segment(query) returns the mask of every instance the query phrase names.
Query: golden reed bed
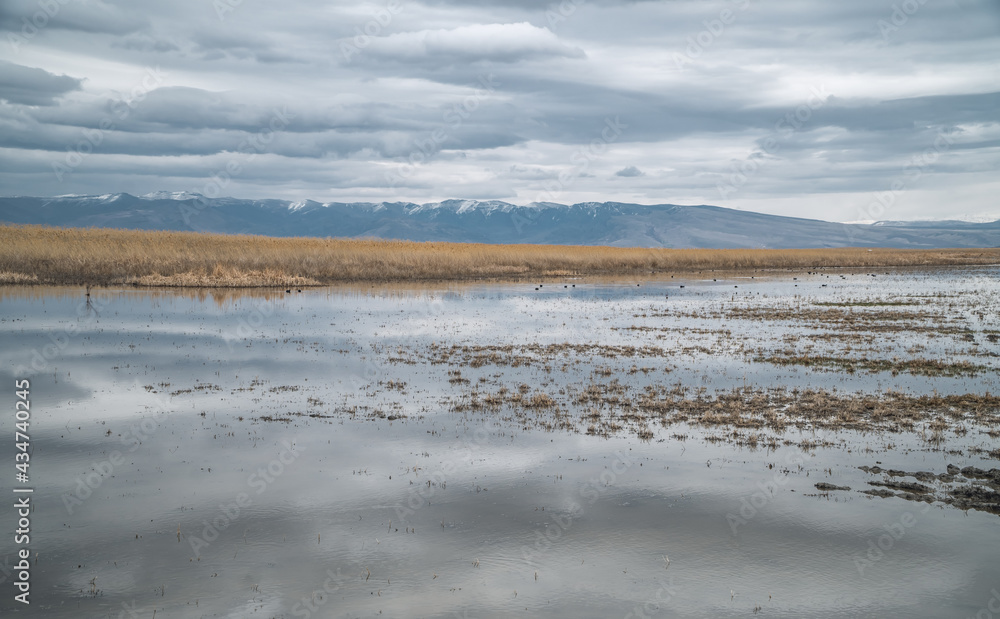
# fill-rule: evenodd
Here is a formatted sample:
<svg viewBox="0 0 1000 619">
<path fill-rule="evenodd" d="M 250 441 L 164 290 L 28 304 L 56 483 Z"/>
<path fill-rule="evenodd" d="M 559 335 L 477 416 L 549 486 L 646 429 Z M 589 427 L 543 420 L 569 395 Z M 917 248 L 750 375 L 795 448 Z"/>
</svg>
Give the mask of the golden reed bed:
<svg viewBox="0 0 1000 619">
<path fill-rule="evenodd" d="M 220 287 L 306 286 L 343 282 L 442 281 L 480 279 L 515 280 L 534 278 L 606 275 L 636 276 L 715 270 L 803 269 L 829 267 L 883 267 L 1000 264 L 1000 249 L 907 250 L 850 248 L 781 250 L 732 249 L 658 249 L 541 245 L 514 245 L 272 237 L 173 232 L 19 226 L 0 226 L 0 284 L 122 285 Z"/>
</svg>

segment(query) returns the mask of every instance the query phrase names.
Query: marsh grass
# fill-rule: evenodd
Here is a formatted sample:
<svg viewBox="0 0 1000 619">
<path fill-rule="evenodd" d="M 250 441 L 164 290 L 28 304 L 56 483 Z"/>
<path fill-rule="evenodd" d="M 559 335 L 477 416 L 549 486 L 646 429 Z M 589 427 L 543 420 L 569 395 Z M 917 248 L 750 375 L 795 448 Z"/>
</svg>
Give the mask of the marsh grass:
<svg viewBox="0 0 1000 619">
<path fill-rule="evenodd" d="M 39 283 L 38 276 L 19 272 L 2 271 L 4 272 L 0 272 L 0 284 L 32 284 Z"/>
<path fill-rule="evenodd" d="M 905 373 L 922 376 L 944 376 L 949 377 L 976 376 L 982 373 L 994 371 L 991 367 L 963 361 L 943 361 L 918 358 L 901 360 L 837 357 L 818 355 L 796 355 L 786 356 L 772 355 L 758 357 L 753 360 L 782 366 L 797 365 L 821 370 L 842 371 L 853 374 L 859 371 L 870 372 L 890 372 L 894 375 Z"/>
<path fill-rule="evenodd" d="M 906 300 L 874 300 L 866 301 L 848 300 L 850 301 L 830 302 L 814 302 L 812 305 L 828 307 L 882 307 L 911 306 L 930 303 L 928 301 Z"/>
<path fill-rule="evenodd" d="M 802 430 L 854 430 L 868 433 L 929 431 L 943 436 L 946 431 L 968 433 L 968 428 L 995 429 L 1000 423 L 1000 396 L 988 394 L 936 395 L 913 395 L 892 391 L 874 393 L 841 393 L 821 389 L 789 390 L 783 387 L 767 388 L 748 387 L 710 393 L 677 385 L 648 384 L 642 389 L 632 388 L 616 380 L 607 383 L 595 382 L 566 388 L 566 396 L 535 391 L 530 398 L 518 391 L 504 388 L 487 398 L 475 391 L 463 393 L 456 398 L 447 398 L 442 403 L 455 413 L 489 413 L 525 427 L 531 426 L 551 431 L 558 428 L 600 436 L 610 436 L 627 428 L 643 440 L 652 439 L 651 423 L 666 427 L 680 424 L 722 431 L 715 440 L 756 448 L 760 442 L 768 443 L 770 439 L 757 433 L 767 430 L 780 434 L 791 428 Z"/>
<path fill-rule="evenodd" d="M 50 284 L 230 287 L 307 286 L 343 282 L 436 281 L 480 279 L 515 280 L 590 275 L 641 275 L 708 270 L 798 269 L 832 267 L 852 268 L 1000 264 L 1000 249 L 908 250 L 855 248 L 783 250 L 731 249 L 656 249 L 542 245 L 500 245 L 308 238 L 282 238 L 178 232 L 15 226 L 0 226 L 0 284 Z"/>
</svg>

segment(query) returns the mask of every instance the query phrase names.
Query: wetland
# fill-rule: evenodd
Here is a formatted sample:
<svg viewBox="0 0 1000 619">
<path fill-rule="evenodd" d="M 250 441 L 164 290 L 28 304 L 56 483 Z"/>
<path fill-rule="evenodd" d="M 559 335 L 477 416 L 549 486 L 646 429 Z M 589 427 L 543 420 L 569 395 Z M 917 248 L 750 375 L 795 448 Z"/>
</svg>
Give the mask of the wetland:
<svg viewBox="0 0 1000 619">
<path fill-rule="evenodd" d="M 534 281 L 244 289 L 0 286 L 0 335 L 6 355 L 5 384 L 28 375 L 33 393 L 33 605 L 28 611 L 4 597 L 1 612 L 28 617 L 205 617 L 743 617 L 969 617 L 986 608 L 1000 584 L 1000 337 L 1000 267 L 952 266 L 698 272 L 614 278 L 552 276 Z M 0 557 L 0 577 L 10 578 L 11 557 Z M 13 461 L 13 446 L 6 444 L 0 457 Z"/>
</svg>

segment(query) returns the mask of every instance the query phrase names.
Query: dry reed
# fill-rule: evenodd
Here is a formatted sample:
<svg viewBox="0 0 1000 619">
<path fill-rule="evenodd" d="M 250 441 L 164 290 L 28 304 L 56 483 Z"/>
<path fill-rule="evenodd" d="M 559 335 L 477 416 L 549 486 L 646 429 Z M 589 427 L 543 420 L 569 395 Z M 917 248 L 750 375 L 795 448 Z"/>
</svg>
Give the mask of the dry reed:
<svg viewBox="0 0 1000 619">
<path fill-rule="evenodd" d="M 1000 249 L 909 250 L 849 248 L 780 250 L 740 249 L 660 249 L 538 245 L 496 245 L 453 243 L 273 237 L 178 232 L 14 226 L 0 226 L 0 284 L 53 284 L 227 287 L 305 286 L 342 282 L 438 281 L 480 279 L 519 280 L 534 278 L 600 275 L 644 275 L 715 270 L 805 269 L 831 267 L 855 268 L 1000 264 Z"/>
</svg>

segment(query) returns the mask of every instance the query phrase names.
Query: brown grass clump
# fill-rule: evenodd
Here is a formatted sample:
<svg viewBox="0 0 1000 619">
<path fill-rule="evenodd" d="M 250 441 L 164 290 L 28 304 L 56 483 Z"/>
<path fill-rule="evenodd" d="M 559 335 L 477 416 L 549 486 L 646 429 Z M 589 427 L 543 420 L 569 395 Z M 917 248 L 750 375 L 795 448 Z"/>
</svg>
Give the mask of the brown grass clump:
<svg viewBox="0 0 1000 619">
<path fill-rule="evenodd" d="M 692 390 L 686 387 L 649 384 L 642 389 L 632 388 L 616 379 L 606 383 L 594 382 L 569 390 L 563 398 L 536 391 L 528 396 L 530 387 L 511 390 L 502 387 L 497 393 L 481 398 L 478 392 L 465 393 L 456 400 L 445 401 L 453 412 L 488 411 L 498 412 L 506 406 L 520 424 L 537 426 L 548 423 L 545 418 L 524 416 L 523 411 L 558 411 L 557 425 L 578 432 L 585 423 L 587 434 L 609 436 L 628 426 L 644 437 L 649 424 L 656 423 L 663 427 L 680 424 L 726 431 L 717 439 L 752 446 L 765 438 L 757 432 L 767 430 L 780 434 L 789 428 L 804 430 L 852 430 L 864 432 L 920 433 L 930 442 L 936 434 L 943 440 L 945 432 L 966 433 L 970 427 L 988 430 L 1000 427 L 1000 397 L 988 394 L 938 395 L 912 395 L 891 391 L 869 394 L 842 394 L 821 389 L 789 390 L 780 387 L 765 389 L 749 387 L 709 393 L 703 389 Z"/>
<path fill-rule="evenodd" d="M 261 270 L 244 270 L 231 266 L 216 265 L 208 272 L 200 270 L 164 275 L 157 273 L 130 278 L 124 283 L 156 287 L 189 287 L 236 288 L 299 286 L 310 286 L 321 285 L 315 279 L 299 276 L 292 276 L 272 268 Z"/>
<path fill-rule="evenodd" d="M 556 402 L 550 395 L 543 393 L 534 393 L 531 398 L 523 400 L 523 406 L 527 408 L 544 409 L 556 407 Z"/>
<path fill-rule="evenodd" d="M 0 226 L 0 283 L 248 287 L 328 284 L 338 282 L 438 281 L 488 278 L 510 280 L 588 275 L 635 275 L 706 270 L 800 269 L 830 267 L 889 267 L 1000 264 L 1000 249 L 907 250 L 851 248 L 831 249 L 771 250 L 654 249 L 539 245 L 500 245 L 305 238 L 281 238 L 177 232 L 66 228 L 38 226 Z"/>
<path fill-rule="evenodd" d="M 781 365 L 799 365 L 811 368 L 833 371 L 845 371 L 851 375 L 859 371 L 870 372 L 891 372 L 894 376 L 902 372 L 922 376 L 945 376 L 949 377 L 966 376 L 976 376 L 981 373 L 993 371 L 989 366 L 975 364 L 965 361 L 947 362 L 920 358 L 897 360 L 800 355 L 778 356 L 778 355 L 756 357 L 755 361 Z"/>
<path fill-rule="evenodd" d="M 39 283 L 38 277 L 35 275 L 31 275 L 18 272 L 4 271 L 0 273 L 0 284 L 32 284 Z"/>
</svg>

